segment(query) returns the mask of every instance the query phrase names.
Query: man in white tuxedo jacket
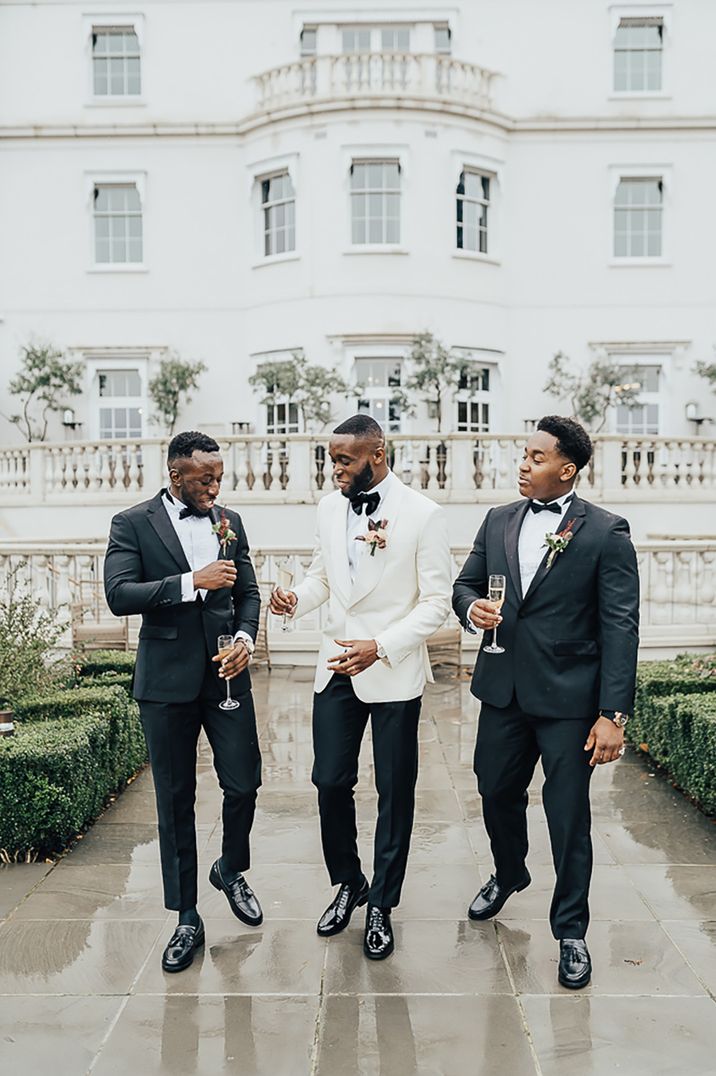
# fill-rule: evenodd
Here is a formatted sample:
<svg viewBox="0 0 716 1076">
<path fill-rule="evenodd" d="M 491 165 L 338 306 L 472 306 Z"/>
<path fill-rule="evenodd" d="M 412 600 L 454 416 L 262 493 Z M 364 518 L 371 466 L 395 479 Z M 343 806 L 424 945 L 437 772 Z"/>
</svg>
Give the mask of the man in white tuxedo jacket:
<svg viewBox="0 0 716 1076">
<path fill-rule="evenodd" d="M 335 428 L 329 448 L 337 490 L 319 502 L 314 558 L 303 582 L 293 591 L 275 590 L 271 605 L 273 613 L 302 616 L 329 602 L 329 609 L 322 635 L 316 674 L 313 714 L 314 765 L 312 779 L 318 790 L 323 850 L 332 884 L 340 888 L 316 927 L 320 936 L 335 935 L 346 927 L 355 908 L 368 903 L 363 951 L 371 959 L 385 959 L 394 949 L 390 912 L 399 902 L 411 837 L 418 762 L 418 721 L 425 682 L 432 679 L 425 640 L 443 624 L 450 611 L 451 566 L 447 527 L 443 511 L 432 501 L 404 485 L 387 467 L 383 432 L 377 422 L 365 415 L 357 415 Z M 363 874 L 358 853 L 354 795 L 361 742 L 369 715 L 372 725 L 375 777 L 379 797 L 372 883 Z"/>
</svg>

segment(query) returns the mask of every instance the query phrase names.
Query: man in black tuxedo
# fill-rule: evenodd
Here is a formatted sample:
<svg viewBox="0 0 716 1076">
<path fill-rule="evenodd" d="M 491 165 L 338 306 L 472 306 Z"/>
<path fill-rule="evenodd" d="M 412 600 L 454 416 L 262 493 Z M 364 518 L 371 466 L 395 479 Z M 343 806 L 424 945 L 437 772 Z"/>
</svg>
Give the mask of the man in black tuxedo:
<svg viewBox="0 0 716 1076">
<path fill-rule="evenodd" d="M 235 915 L 249 925 L 261 924 L 263 911 L 242 873 L 250 866 L 249 838 L 261 776 L 261 763 L 248 667 L 258 627 L 260 599 L 244 527 L 238 513 L 216 506 L 224 470 L 218 443 L 201 433 L 186 432 L 173 437 L 168 450 L 169 486 L 150 500 L 119 513 L 112 522 L 104 572 L 107 603 L 116 616 L 143 614 L 133 685 L 145 733 L 155 782 L 165 906 L 180 913 L 177 927 L 164 951 L 162 965 L 166 971 L 180 971 L 191 964 L 195 950 L 204 943 L 204 927 L 197 911 L 197 854 L 195 824 L 196 757 L 198 737 L 202 726 L 209 740 L 223 796 L 223 853 L 211 868 L 209 879 L 214 888 L 223 890 Z M 216 654 L 219 635 L 233 636 L 234 650 L 222 659 Z M 221 710 L 227 679 L 240 708 Z"/>
<path fill-rule="evenodd" d="M 489 510 L 454 586 L 452 607 L 467 630 L 489 631 L 498 625 L 503 654 L 485 653 L 489 633 L 481 646 L 472 681 L 472 693 L 482 701 L 474 764 L 496 871 L 472 902 L 468 914 L 479 921 L 496 916 L 509 896 L 531 883 L 526 866 L 528 787 L 540 755 L 545 775 L 543 798 L 557 879 L 549 916 L 554 937 L 560 941 L 559 982 L 573 990 L 587 985 L 591 976 L 591 961 L 585 940 L 589 919 L 588 897 L 592 860 L 589 784 L 594 765 L 616 761 L 623 753 L 623 729 L 633 704 L 638 644 L 639 586 L 636 558 L 627 521 L 579 498 L 572 490 L 578 473 L 591 459 L 592 443 L 583 428 L 571 418 L 544 417 L 528 441 L 519 470 L 519 492 L 525 500 Z M 500 611 L 487 599 L 489 578 L 493 573 L 506 576 L 506 599 Z M 565 533 L 570 536 L 554 556 L 546 535 Z"/>
</svg>

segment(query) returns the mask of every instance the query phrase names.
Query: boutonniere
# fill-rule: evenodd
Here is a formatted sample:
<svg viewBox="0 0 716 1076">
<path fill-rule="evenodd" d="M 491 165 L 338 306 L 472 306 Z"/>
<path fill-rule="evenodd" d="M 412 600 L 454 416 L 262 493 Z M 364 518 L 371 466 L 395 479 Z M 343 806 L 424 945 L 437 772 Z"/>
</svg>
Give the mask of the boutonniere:
<svg viewBox="0 0 716 1076">
<path fill-rule="evenodd" d="M 232 530 L 228 519 L 222 510 L 220 520 L 212 526 L 212 532 L 217 535 L 221 548 L 222 556 L 226 556 L 226 549 L 229 543 L 237 538 L 236 533 Z"/>
<path fill-rule="evenodd" d="M 547 560 L 546 569 L 550 569 L 557 555 L 565 551 L 570 541 L 573 539 L 574 535 L 572 529 L 576 520 L 572 519 L 568 523 L 563 530 L 557 533 L 545 535 L 545 545 L 550 551 Z"/>
<path fill-rule="evenodd" d="M 357 536 L 355 540 L 365 542 L 370 544 L 370 555 L 374 557 L 376 548 L 383 549 L 387 546 L 387 538 L 386 529 L 388 525 L 388 519 L 383 519 L 377 522 L 368 519 L 368 532 L 364 535 Z"/>
</svg>

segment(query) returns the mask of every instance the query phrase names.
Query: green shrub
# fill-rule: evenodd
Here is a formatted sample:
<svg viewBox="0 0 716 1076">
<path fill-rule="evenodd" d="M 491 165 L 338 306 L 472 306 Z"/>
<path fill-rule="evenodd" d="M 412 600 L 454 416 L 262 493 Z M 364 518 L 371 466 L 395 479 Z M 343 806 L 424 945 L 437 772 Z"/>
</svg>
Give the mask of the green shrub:
<svg viewBox="0 0 716 1076">
<path fill-rule="evenodd" d="M 75 710 L 70 700 L 63 701 L 64 713 L 53 720 L 37 719 L 41 704 L 37 700 L 34 721 L 28 719 L 29 709 L 24 715 L 13 737 L 0 738 L 0 849 L 8 859 L 57 852 L 97 817 L 109 795 L 120 788 L 146 762 L 146 747 L 136 704 L 118 687 L 81 689 L 95 694 L 94 704 L 77 702 L 77 689 L 58 693 L 58 697 L 74 696 Z"/>
<path fill-rule="evenodd" d="M 117 685 L 87 683 L 89 684 L 26 697 L 14 707 L 15 718 L 21 722 L 34 722 L 76 717 L 80 717 L 90 711 L 105 713 L 109 716 L 126 712 L 127 699 L 126 693 L 119 689 Z"/>
<path fill-rule="evenodd" d="M 74 662 L 80 679 L 103 677 L 109 674 L 119 674 L 131 677 L 135 665 L 136 655 L 132 652 L 113 650 L 99 650 L 83 655 L 76 656 Z"/>
<path fill-rule="evenodd" d="M 716 657 L 712 655 L 692 655 L 687 654 L 678 656 L 674 661 L 642 662 L 638 667 L 635 707 L 636 712 L 648 705 L 651 699 L 657 696 L 668 696 L 676 694 L 690 694 L 716 691 Z"/>
<path fill-rule="evenodd" d="M 647 751 L 654 761 L 664 768 L 677 786 L 694 798 L 707 813 L 716 813 L 716 693 L 711 686 L 701 693 L 695 692 L 648 696 L 645 692 L 637 705 L 634 716 L 627 726 L 628 737 L 631 742 Z"/>
<path fill-rule="evenodd" d="M 9 572 L 4 582 L 3 595 L 0 605 L 0 698 L 13 706 L 25 694 L 50 689 L 67 680 L 70 674 L 70 664 L 66 658 L 53 656 L 64 629 L 57 610 L 48 610 L 39 599 L 34 598 L 21 573 L 22 565 Z"/>
</svg>

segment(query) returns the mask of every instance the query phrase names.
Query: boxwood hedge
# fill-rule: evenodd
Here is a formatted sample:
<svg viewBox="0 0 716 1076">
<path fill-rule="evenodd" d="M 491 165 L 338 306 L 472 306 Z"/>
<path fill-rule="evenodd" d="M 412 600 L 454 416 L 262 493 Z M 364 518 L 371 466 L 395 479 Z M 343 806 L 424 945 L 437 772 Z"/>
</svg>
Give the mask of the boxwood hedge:
<svg viewBox="0 0 716 1076">
<path fill-rule="evenodd" d="M 713 656 L 704 658 L 684 654 L 674 661 L 646 663 L 639 666 L 634 716 L 627 726 L 627 739 L 647 753 L 659 766 L 663 767 L 675 784 L 695 799 L 707 813 L 716 813 L 716 661 Z"/>
<path fill-rule="evenodd" d="M 14 736 L 0 738 L 0 848 L 9 859 L 59 851 L 84 827 L 94 821 L 110 794 L 120 788 L 146 762 L 146 747 L 136 705 L 120 687 L 112 686 L 64 690 L 46 698 L 26 702 Z"/>
<path fill-rule="evenodd" d="M 132 652 L 113 650 L 97 650 L 75 658 L 74 662 L 80 679 L 103 677 L 109 674 L 120 674 L 131 678 L 135 663 L 136 654 Z"/>
</svg>

